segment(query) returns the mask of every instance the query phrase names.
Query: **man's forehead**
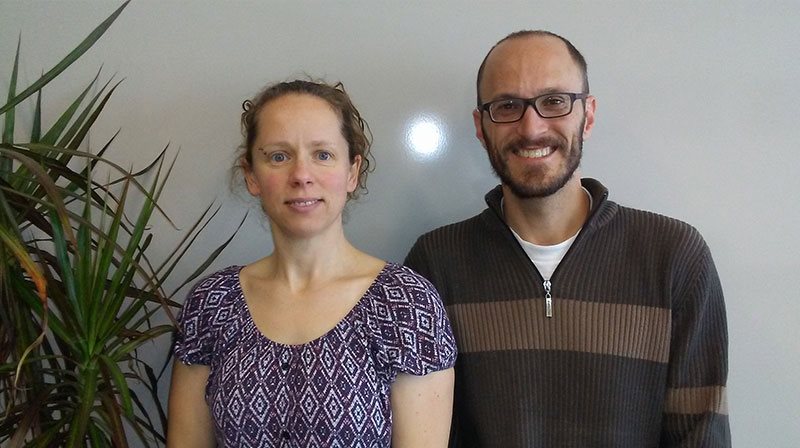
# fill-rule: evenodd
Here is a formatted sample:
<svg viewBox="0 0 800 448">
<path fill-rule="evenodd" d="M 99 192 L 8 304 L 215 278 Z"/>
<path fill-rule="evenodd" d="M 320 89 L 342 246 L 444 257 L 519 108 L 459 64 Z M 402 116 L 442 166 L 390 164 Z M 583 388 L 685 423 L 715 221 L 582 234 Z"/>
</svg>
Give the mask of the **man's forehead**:
<svg viewBox="0 0 800 448">
<path fill-rule="evenodd" d="M 582 76 L 578 66 L 570 54 L 566 44 L 559 39 L 551 36 L 525 36 L 510 39 L 499 44 L 493 49 L 487 60 L 484 77 L 481 88 L 483 92 L 497 88 L 503 88 L 502 84 L 510 83 L 531 84 L 550 84 L 539 86 L 544 89 L 550 88 L 567 87 L 580 89 L 582 84 Z"/>
</svg>

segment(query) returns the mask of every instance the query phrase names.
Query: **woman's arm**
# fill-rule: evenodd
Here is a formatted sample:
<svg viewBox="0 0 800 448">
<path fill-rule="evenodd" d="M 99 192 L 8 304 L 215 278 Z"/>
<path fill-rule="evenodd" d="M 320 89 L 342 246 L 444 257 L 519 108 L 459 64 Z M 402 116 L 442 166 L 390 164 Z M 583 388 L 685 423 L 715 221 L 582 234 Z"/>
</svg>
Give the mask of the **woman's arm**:
<svg viewBox="0 0 800 448">
<path fill-rule="evenodd" d="M 210 371 L 209 367 L 204 365 L 186 365 L 177 360 L 173 364 L 172 376 L 168 406 L 168 418 L 167 447 L 172 448 L 189 447 L 193 448 L 216 447 L 216 442 L 214 437 L 213 424 L 209 408 L 204 396 L 206 385 Z"/>
<path fill-rule="evenodd" d="M 445 370 L 431 373 L 423 376 L 418 376 L 407 374 L 399 374 L 392 385 L 391 390 L 391 405 L 393 417 L 392 438 L 392 448 L 439 448 L 447 446 L 450 430 L 453 400 L 454 374 L 453 367 Z"/>
</svg>

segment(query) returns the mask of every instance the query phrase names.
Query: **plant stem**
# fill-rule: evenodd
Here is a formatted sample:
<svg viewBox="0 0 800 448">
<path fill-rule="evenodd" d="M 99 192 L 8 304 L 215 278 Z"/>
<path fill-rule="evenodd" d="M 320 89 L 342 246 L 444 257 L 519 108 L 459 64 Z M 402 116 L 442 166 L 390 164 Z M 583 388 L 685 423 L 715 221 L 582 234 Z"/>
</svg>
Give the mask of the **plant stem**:
<svg viewBox="0 0 800 448">
<path fill-rule="evenodd" d="M 94 405 L 97 389 L 99 369 L 97 362 L 93 359 L 86 365 L 79 367 L 80 395 L 80 401 L 77 414 L 73 419 L 67 444 L 67 448 L 78 447 L 82 447 L 86 436 L 87 427 Z"/>
</svg>

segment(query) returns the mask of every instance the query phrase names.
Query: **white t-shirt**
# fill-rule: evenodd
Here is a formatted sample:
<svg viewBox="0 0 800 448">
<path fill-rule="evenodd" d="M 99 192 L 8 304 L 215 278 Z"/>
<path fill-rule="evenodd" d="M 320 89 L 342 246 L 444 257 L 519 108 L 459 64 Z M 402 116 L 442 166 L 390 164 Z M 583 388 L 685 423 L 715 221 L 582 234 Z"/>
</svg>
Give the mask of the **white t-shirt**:
<svg viewBox="0 0 800 448">
<path fill-rule="evenodd" d="M 536 267 L 541 274 L 544 280 L 549 280 L 558 265 L 576 238 L 580 230 L 575 235 L 560 243 L 553 245 L 537 245 L 524 240 L 511 228 L 513 234 Z"/>
<path fill-rule="evenodd" d="M 582 228 L 572 236 L 563 242 L 553 245 L 538 245 L 527 241 L 521 238 L 514 230 L 509 227 L 517 240 L 542 276 L 544 280 L 549 280 L 560 262 L 566 254 Z M 583 189 L 589 198 L 589 209 L 591 212 L 592 206 L 592 198 L 590 193 L 584 187 Z"/>
</svg>

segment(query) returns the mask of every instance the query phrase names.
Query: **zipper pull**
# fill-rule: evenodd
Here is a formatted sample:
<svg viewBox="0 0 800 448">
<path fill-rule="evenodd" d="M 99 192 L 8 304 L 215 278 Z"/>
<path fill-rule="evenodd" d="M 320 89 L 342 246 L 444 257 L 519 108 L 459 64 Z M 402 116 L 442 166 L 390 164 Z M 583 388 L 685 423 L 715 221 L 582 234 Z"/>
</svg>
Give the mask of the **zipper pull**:
<svg viewBox="0 0 800 448">
<path fill-rule="evenodd" d="M 553 318 L 553 304 L 551 292 L 551 283 L 549 279 L 548 280 L 544 280 L 543 285 L 545 290 L 546 318 Z"/>
</svg>

